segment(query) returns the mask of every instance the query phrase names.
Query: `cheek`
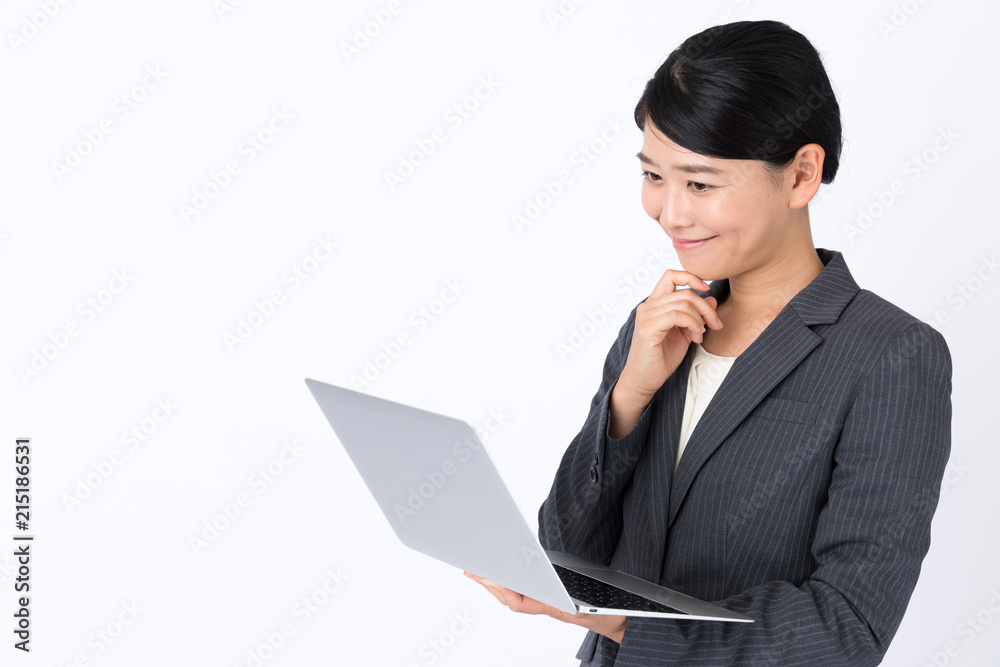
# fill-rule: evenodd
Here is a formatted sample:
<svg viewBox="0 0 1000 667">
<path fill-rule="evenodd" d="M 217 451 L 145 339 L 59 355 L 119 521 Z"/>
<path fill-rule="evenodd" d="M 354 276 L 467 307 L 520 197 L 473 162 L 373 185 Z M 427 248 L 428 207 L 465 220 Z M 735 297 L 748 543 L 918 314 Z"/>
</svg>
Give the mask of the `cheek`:
<svg viewBox="0 0 1000 667">
<path fill-rule="evenodd" d="M 736 234 L 741 237 L 754 238 L 766 233 L 770 225 L 769 221 L 775 217 L 774 202 L 758 189 L 751 187 L 728 188 L 715 194 L 718 196 L 702 198 L 698 203 L 698 215 L 704 226 L 722 234 Z"/>
<path fill-rule="evenodd" d="M 724 234 L 740 230 L 743 225 L 746 209 L 738 202 L 726 197 L 715 197 L 713 198 L 703 198 L 693 206 L 693 212 L 696 218 L 707 228 L 718 233 Z"/>
<path fill-rule="evenodd" d="M 659 220 L 659 209 L 654 197 L 647 186 L 643 185 L 641 192 L 641 198 L 642 206 L 647 215 L 654 219 Z"/>
</svg>

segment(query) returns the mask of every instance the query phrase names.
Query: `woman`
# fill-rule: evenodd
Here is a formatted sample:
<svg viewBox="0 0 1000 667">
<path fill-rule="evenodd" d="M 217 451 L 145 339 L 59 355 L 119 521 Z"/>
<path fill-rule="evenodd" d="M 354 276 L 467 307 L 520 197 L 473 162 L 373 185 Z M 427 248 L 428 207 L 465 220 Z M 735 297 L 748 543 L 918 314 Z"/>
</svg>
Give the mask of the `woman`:
<svg viewBox="0 0 1000 667">
<path fill-rule="evenodd" d="M 801 34 L 776 21 L 718 25 L 688 39 L 656 70 L 636 108 L 635 119 L 642 132 L 643 207 L 672 240 L 684 270 L 667 270 L 648 297 L 634 307 L 609 354 L 585 424 L 568 447 L 538 518 L 542 546 L 580 555 L 755 618 L 752 624 L 568 614 L 474 576 L 512 610 L 551 616 L 590 629 L 577 657 L 586 665 L 874 665 L 880 662 L 901 620 L 929 545 L 930 526 L 950 448 L 951 359 L 946 343 L 936 330 L 855 283 L 841 253 L 813 247 L 807 205 L 820 187 L 836 175 L 841 145 L 839 107 L 817 52 Z"/>
</svg>

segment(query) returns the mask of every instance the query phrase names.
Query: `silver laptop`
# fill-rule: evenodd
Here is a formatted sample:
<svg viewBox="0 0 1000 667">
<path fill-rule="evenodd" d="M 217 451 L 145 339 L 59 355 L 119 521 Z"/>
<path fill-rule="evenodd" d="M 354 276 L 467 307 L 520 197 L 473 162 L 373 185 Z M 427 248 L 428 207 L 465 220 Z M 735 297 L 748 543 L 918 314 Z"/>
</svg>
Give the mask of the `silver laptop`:
<svg viewBox="0 0 1000 667">
<path fill-rule="evenodd" d="M 590 613 L 718 621 L 753 622 L 750 618 L 575 555 L 543 549 L 472 427 L 461 420 L 311 379 L 304 380 L 389 523 L 402 543 L 410 548 L 569 613 Z"/>
</svg>

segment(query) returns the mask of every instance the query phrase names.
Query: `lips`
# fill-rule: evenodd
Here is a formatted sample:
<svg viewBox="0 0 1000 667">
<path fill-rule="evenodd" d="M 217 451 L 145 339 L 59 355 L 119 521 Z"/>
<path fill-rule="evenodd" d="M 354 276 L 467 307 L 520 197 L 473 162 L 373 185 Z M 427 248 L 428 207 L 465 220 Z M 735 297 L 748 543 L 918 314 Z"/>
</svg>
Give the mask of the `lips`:
<svg viewBox="0 0 1000 667">
<path fill-rule="evenodd" d="M 691 240 L 684 239 L 672 238 L 673 245 L 676 250 L 692 250 L 700 247 L 716 237 L 713 236 L 701 239 L 689 239 Z"/>
</svg>

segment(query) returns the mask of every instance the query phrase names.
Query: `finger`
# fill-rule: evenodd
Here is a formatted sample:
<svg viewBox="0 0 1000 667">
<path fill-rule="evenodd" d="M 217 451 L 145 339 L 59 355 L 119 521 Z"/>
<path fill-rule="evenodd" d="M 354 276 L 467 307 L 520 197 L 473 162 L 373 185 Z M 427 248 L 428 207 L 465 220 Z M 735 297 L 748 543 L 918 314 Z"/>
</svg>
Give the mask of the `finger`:
<svg viewBox="0 0 1000 667">
<path fill-rule="evenodd" d="M 555 615 L 563 613 L 548 605 L 490 581 L 483 579 L 482 583 L 499 601 L 510 609 L 515 612 L 531 614 L 542 614 Z"/>
<path fill-rule="evenodd" d="M 684 285 L 697 288 L 700 292 L 709 289 L 709 285 L 697 276 L 689 272 L 670 269 L 667 269 L 661 277 L 652 291 L 651 296 L 657 296 L 669 293 L 674 291 L 678 285 Z"/>
<path fill-rule="evenodd" d="M 723 326 L 716 310 L 718 303 L 716 297 L 701 297 L 689 290 L 679 290 L 674 292 L 656 297 L 648 297 L 647 303 L 652 302 L 652 307 L 661 304 L 675 304 L 684 303 L 689 304 L 698 311 L 702 324 L 718 329 Z"/>
<path fill-rule="evenodd" d="M 709 286 L 697 276 L 689 272 L 671 269 L 667 269 L 654 287 L 651 295 L 658 295 L 667 294 L 676 290 L 678 286 L 683 285 L 696 288 L 700 291 L 706 290 Z"/>
<path fill-rule="evenodd" d="M 664 303 L 655 303 L 645 310 L 642 321 L 644 329 L 651 326 L 659 335 L 665 335 L 671 328 L 686 329 L 699 343 L 706 327 L 706 323 L 701 311 L 688 301 L 676 302 L 669 301 Z"/>
<path fill-rule="evenodd" d="M 517 595 L 516 593 L 487 579 L 479 578 L 479 582 L 502 601 L 506 604 Z"/>
<path fill-rule="evenodd" d="M 711 326 L 716 329 L 720 329 L 723 328 L 723 323 L 718 314 L 718 300 L 714 297 L 705 297 L 704 302 L 711 306 L 713 318 L 709 320 Z"/>
<path fill-rule="evenodd" d="M 479 582 L 500 602 L 513 611 L 530 614 L 545 614 L 560 620 L 566 620 L 568 614 L 558 609 L 495 583 L 491 581 L 465 571 L 464 575 Z"/>
<path fill-rule="evenodd" d="M 507 599 L 500 587 L 490 581 L 477 576 L 466 573 L 465 574 L 479 583 L 500 602 L 506 606 L 509 606 Z"/>
<path fill-rule="evenodd" d="M 530 613 L 539 613 L 538 607 L 542 604 L 517 592 L 484 579 L 484 586 L 503 604 L 515 612 Z"/>
<path fill-rule="evenodd" d="M 500 591 L 491 586 L 483 584 L 484 586 L 499 602 L 505 606 L 510 606 L 510 602 L 504 594 Z"/>
<path fill-rule="evenodd" d="M 472 574 L 464 570 L 463 574 L 468 577 L 479 583 L 488 589 L 493 590 L 497 590 L 497 585 L 491 581 L 477 575 Z"/>
</svg>

